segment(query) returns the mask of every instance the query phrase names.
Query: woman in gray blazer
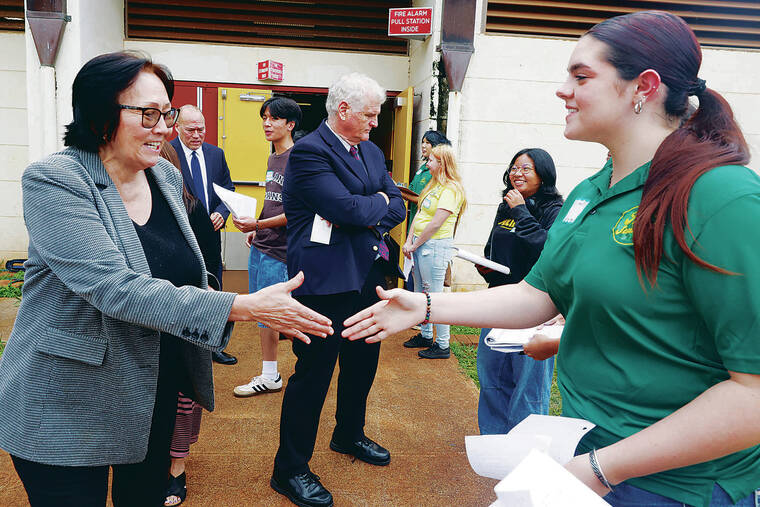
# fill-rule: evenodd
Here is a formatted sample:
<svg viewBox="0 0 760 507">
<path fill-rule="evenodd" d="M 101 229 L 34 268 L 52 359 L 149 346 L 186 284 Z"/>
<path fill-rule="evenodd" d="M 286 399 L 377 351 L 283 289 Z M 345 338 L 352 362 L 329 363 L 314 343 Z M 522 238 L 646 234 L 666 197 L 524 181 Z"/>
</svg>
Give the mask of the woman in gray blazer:
<svg viewBox="0 0 760 507">
<path fill-rule="evenodd" d="M 174 83 L 167 69 L 136 53 L 115 53 L 97 56 L 84 65 L 74 81 L 72 98 L 74 117 L 65 134 L 66 149 L 28 166 L 22 178 L 24 216 L 30 239 L 23 297 L 15 325 L 0 363 L 0 448 L 9 452 L 32 505 L 106 505 L 108 469 L 113 468 L 112 498 L 114 505 L 162 505 L 178 391 L 192 394 L 193 399 L 209 411 L 213 410 L 211 351 L 225 348 L 233 320 L 254 320 L 307 342 L 306 333 L 324 336 L 332 332 L 329 320 L 294 301 L 289 293 L 303 281 L 303 275 L 247 296 L 208 290 L 204 262 L 181 201 L 182 178 L 177 170 L 159 156 L 159 147 L 178 118 L 178 110 L 170 106 Z"/>
</svg>

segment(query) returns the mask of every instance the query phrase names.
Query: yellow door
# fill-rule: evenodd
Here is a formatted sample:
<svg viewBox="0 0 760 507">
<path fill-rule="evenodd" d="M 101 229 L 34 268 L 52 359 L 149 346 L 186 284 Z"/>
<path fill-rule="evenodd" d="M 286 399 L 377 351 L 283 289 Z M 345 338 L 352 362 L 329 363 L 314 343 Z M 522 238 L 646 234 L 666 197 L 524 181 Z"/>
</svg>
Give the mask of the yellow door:
<svg viewBox="0 0 760 507">
<path fill-rule="evenodd" d="M 413 87 L 409 87 L 398 95 L 395 100 L 394 123 L 392 153 L 392 176 L 394 181 L 408 186 L 410 179 L 410 169 L 412 142 L 413 95 Z M 406 242 L 407 219 L 390 232 L 391 237 L 401 246 Z M 403 268 L 403 254 L 399 253 L 399 265 Z M 398 286 L 402 286 L 404 281 L 400 281 Z"/>
<path fill-rule="evenodd" d="M 237 192 L 257 198 L 257 208 L 256 217 L 261 212 L 265 191 L 265 180 L 268 157 L 271 149 L 270 144 L 265 138 L 259 111 L 263 102 L 272 96 L 272 92 L 268 90 L 237 88 L 218 88 L 218 109 L 219 113 L 218 136 L 218 146 L 223 149 L 230 169 L 231 177 Z M 229 220 L 227 226 L 227 231 L 239 231 Z"/>
</svg>

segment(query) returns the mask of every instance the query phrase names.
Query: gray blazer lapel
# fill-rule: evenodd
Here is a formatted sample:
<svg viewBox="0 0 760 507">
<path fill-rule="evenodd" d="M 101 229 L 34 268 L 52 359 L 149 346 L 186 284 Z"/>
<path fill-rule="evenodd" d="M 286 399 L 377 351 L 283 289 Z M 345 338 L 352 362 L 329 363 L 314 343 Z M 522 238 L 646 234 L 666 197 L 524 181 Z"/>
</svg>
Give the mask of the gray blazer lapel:
<svg viewBox="0 0 760 507">
<path fill-rule="evenodd" d="M 85 168 L 89 173 L 98 187 L 102 197 L 109 211 L 111 220 L 116 231 L 114 240 L 118 243 L 118 247 L 124 254 L 128 265 L 137 273 L 152 275 L 138 236 L 121 197 L 116 187 L 108 174 L 97 153 L 80 150 L 74 150 Z"/>
</svg>

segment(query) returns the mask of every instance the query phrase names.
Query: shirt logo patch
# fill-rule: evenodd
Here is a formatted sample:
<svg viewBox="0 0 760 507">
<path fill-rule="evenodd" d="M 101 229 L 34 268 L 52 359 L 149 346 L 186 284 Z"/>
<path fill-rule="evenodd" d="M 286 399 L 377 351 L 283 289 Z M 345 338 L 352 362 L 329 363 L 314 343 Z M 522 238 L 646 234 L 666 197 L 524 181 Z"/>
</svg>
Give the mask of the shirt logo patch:
<svg viewBox="0 0 760 507">
<path fill-rule="evenodd" d="M 564 223 L 573 223 L 584 209 L 588 205 L 589 201 L 581 199 L 576 199 L 568 211 L 563 220 Z"/>
<path fill-rule="evenodd" d="M 633 227 L 639 205 L 637 205 L 624 212 L 620 217 L 615 225 L 612 229 L 612 236 L 614 241 L 619 244 L 628 246 L 633 245 Z"/>
</svg>

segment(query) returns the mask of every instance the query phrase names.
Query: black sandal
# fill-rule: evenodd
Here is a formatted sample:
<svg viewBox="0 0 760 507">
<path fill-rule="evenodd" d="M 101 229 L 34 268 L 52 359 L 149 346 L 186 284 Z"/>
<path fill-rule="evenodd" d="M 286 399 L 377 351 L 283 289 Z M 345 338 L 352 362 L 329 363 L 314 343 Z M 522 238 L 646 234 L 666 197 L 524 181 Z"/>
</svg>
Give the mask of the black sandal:
<svg viewBox="0 0 760 507">
<path fill-rule="evenodd" d="M 171 505 L 172 507 L 179 505 L 184 502 L 187 494 L 186 481 L 186 475 L 184 471 L 180 476 L 176 477 L 169 474 L 169 478 L 166 493 L 166 499 L 164 503 L 165 506 Z M 170 496 L 175 496 L 181 500 L 174 504 L 166 504 Z"/>
</svg>

